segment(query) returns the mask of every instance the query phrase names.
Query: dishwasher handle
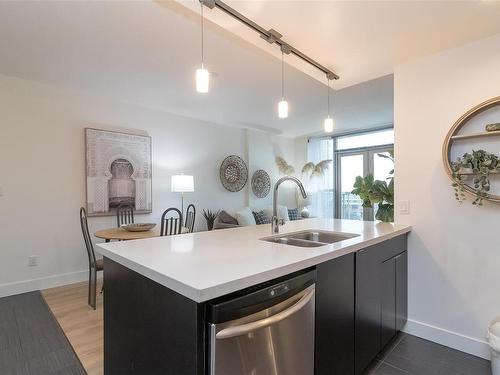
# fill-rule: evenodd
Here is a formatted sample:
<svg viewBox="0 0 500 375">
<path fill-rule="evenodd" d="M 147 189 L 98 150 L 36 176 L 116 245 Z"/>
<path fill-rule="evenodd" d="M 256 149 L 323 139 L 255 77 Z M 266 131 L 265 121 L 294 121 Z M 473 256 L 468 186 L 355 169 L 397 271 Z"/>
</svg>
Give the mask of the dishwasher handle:
<svg viewBox="0 0 500 375">
<path fill-rule="evenodd" d="M 302 296 L 294 305 L 272 316 L 253 322 L 226 328 L 220 331 L 216 335 L 216 339 L 225 339 L 243 335 L 261 328 L 267 327 L 277 323 L 300 311 L 303 307 L 309 303 L 315 292 L 314 288 Z"/>
</svg>

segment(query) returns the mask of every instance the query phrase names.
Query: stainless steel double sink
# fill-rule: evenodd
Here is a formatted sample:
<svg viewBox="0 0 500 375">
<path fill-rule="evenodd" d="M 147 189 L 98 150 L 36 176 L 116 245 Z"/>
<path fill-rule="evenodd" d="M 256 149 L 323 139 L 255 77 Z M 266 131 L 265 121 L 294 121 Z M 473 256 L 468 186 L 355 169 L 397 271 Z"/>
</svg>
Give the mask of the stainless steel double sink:
<svg viewBox="0 0 500 375">
<path fill-rule="evenodd" d="M 300 247 L 318 247 L 333 243 L 338 242 L 359 236 L 359 234 L 354 234 L 350 233 L 319 230 L 307 230 L 303 231 L 289 233 L 262 238 L 261 240 L 265 241 Z"/>
</svg>

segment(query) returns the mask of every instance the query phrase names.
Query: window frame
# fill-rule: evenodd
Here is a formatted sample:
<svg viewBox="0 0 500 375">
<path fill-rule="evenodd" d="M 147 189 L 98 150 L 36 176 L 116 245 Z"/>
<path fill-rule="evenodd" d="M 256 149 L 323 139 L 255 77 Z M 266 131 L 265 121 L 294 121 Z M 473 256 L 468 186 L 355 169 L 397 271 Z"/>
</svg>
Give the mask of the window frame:
<svg viewBox="0 0 500 375">
<path fill-rule="evenodd" d="M 311 139 L 332 139 L 333 143 L 332 147 L 333 153 L 333 162 L 332 162 L 334 170 L 333 177 L 334 180 L 332 185 L 334 198 L 333 205 L 333 218 L 337 219 L 341 219 L 341 183 L 340 178 L 341 174 L 340 165 L 340 158 L 343 156 L 363 154 L 363 164 L 364 177 L 369 174 L 374 172 L 374 156 L 378 153 L 388 152 L 390 150 L 394 150 L 394 143 L 380 145 L 338 150 L 337 143 L 339 138 L 348 136 L 352 136 L 369 133 L 373 133 L 391 129 L 394 130 L 393 124 L 389 125 L 376 128 L 353 131 L 351 131 L 329 136 L 311 137 L 308 140 L 308 144 Z M 373 208 L 363 208 L 363 220 L 368 221 L 374 220 L 374 212 Z M 326 191 L 331 189 L 322 189 Z"/>
<path fill-rule="evenodd" d="M 376 154 L 390 151 L 394 149 L 394 144 L 385 144 L 387 145 L 373 146 L 344 150 L 334 151 L 334 163 L 335 167 L 334 180 L 334 218 L 340 219 L 342 214 L 341 209 L 341 202 L 342 198 L 341 193 L 341 165 L 340 160 L 342 156 L 363 155 L 363 173 L 365 178 L 369 174 L 374 174 L 374 158 Z M 363 220 L 368 221 L 374 221 L 374 212 L 373 208 L 363 208 Z"/>
</svg>

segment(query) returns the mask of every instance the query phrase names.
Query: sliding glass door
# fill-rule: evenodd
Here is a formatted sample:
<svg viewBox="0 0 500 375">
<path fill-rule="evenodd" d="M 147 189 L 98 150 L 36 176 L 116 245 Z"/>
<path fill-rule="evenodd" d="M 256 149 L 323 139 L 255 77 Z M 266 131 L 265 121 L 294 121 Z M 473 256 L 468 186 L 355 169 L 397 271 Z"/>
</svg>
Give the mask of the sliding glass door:
<svg viewBox="0 0 500 375">
<path fill-rule="evenodd" d="M 363 214 L 362 200 L 358 196 L 351 194 L 356 177 L 365 174 L 366 166 L 365 167 L 366 158 L 364 153 L 345 153 L 347 154 L 342 154 L 337 158 L 338 172 L 338 178 L 339 182 L 338 187 L 339 195 L 338 199 L 339 203 L 337 206 L 340 212 L 339 217 L 343 219 L 362 220 L 364 215 Z"/>
<path fill-rule="evenodd" d="M 357 176 L 365 176 L 372 174 L 375 180 L 386 180 L 394 167 L 392 160 L 379 155 L 389 156 L 389 152 L 393 149 L 393 145 L 387 145 L 354 150 L 344 150 L 336 152 L 337 178 L 336 214 L 335 217 L 343 219 L 360 220 L 373 220 L 377 210 L 362 207 L 362 200 L 356 195 L 351 194 Z"/>
<path fill-rule="evenodd" d="M 392 128 L 385 128 L 376 131 L 355 133 L 329 138 L 310 138 L 308 145 L 308 161 L 316 164 L 324 160 L 333 160 L 332 164 L 320 177 L 310 178 L 302 176 L 303 181 L 306 185 L 310 197 L 307 203 L 312 216 L 321 217 L 331 217 L 356 220 L 373 220 L 376 212 L 372 209 L 363 209 L 361 199 L 351 193 L 356 177 L 372 174 L 375 180 L 386 180 L 394 166 L 392 160 L 379 155 L 388 156 L 393 147 L 394 139 L 394 132 Z"/>
</svg>

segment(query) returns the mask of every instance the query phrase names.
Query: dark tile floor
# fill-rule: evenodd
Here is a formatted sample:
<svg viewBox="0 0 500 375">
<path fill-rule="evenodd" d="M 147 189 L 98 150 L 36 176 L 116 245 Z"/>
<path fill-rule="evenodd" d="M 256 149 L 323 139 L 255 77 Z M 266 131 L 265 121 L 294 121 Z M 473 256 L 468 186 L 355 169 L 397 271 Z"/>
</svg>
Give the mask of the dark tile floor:
<svg viewBox="0 0 500 375">
<path fill-rule="evenodd" d="M 365 374 L 368 375 L 478 375 L 491 375 L 490 362 L 481 358 L 470 355 L 405 333 L 400 333 L 387 347 L 374 362 Z"/>
<path fill-rule="evenodd" d="M 73 375 L 84 375 L 85 371 L 57 322 L 39 292 L 32 292 L 0 299 L 0 374 L 5 375 L 54 375 L 58 374 Z"/>
</svg>

